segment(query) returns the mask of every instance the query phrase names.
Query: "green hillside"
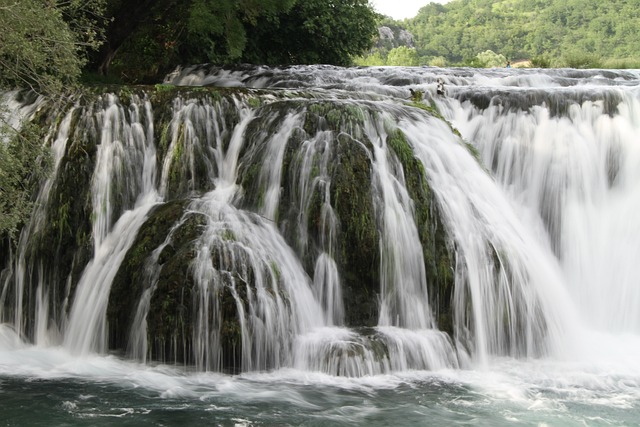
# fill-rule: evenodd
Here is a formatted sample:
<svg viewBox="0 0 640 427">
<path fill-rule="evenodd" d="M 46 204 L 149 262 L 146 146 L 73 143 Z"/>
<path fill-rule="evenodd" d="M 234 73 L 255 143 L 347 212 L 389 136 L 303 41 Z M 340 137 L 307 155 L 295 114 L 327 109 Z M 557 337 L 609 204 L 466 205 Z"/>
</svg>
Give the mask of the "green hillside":
<svg viewBox="0 0 640 427">
<path fill-rule="evenodd" d="M 637 34 L 640 23 L 640 3 L 636 0 L 455 0 L 445 5 L 431 3 L 421 9 L 417 16 L 398 24 L 413 34 L 413 48 L 420 64 L 436 63 L 440 66 L 444 58 L 447 65 L 483 65 L 482 60 L 478 55 L 489 50 L 512 61 L 528 59 L 538 66 L 602 67 L 628 68 L 640 65 L 640 39 Z M 378 49 L 371 52 L 386 59 L 388 52 Z"/>
</svg>

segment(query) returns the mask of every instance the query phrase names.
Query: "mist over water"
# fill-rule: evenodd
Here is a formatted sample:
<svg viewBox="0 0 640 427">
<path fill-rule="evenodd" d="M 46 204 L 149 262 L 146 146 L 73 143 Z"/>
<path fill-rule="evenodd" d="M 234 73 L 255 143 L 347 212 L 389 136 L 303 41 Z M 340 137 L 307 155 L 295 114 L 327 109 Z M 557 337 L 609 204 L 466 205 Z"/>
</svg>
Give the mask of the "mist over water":
<svg viewBox="0 0 640 427">
<path fill-rule="evenodd" d="M 514 425 L 637 425 L 640 412 L 640 192 L 636 184 L 640 178 L 640 74 L 634 71 L 574 70 L 488 70 L 421 68 L 359 68 L 313 67 L 220 69 L 198 66 L 174 75 L 171 84 L 309 91 L 314 98 L 356 106 L 364 114 L 363 126 L 353 125 L 349 137 L 371 141 L 371 183 L 381 250 L 378 325 L 364 332 L 344 326 L 350 302 L 344 299 L 340 273 L 334 260 L 339 219 L 331 204 L 328 165 L 337 140 L 329 131 L 307 135 L 294 158 L 296 203 L 300 206 L 295 245 L 290 247 L 275 224 L 280 213 L 282 170 L 288 140 L 302 133 L 304 109 L 295 106 L 288 114 L 260 114 L 241 96 L 223 111 L 238 111 L 234 127 L 219 107 L 181 99 L 174 101 L 172 129 L 163 163 L 155 158 L 153 112 L 145 99 L 136 99 L 127 111 L 108 95 L 92 113 L 102 122 L 97 166 L 92 179 L 94 202 L 93 258 L 84 269 L 74 295 L 68 295 L 69 314 L 48 302 L 46 267 L 41 266 L 35 340 L 27 340 L 22 284 L 37 266 L 28 266 L 27 243 L 23 240 L 11 268 L 16 279 L 2 281 L 1 305 L 16 307 L 0 313 L 0 409 L 13 424 L 68 423 L 152 425 L 205 422 L 221 425 Z M 178 228 L 191 214 L 205 217 L 193 266 L 199 308 L 194 337 L 194 367 L 147 361 L 146 312 L 153 285 L 136 305 L 137 333 L 132 337 L 130 358 L 107 354 L 105 311 L 111 281 L 149 212 L 169 196 L 172 164 L 178 156 L 192 198 Z M 399 160 L 387 145 L 389 131 L 401 130 L 414 156 L 424 168 L 455 255 L 452 331 L 439 331 L 430 299 L 414 207 Z M 217 374 L 221 365 L 218 293 L 229 288 L 241 314 L 242 350 L 238 375 Z M 259 212 L 243 211 L 239 175 L 244 159 L 258 156 L 244 135 L 255 119 L 263 122 L 265 150 L 258 174 L 265 195 Z M 320 248 L 310 247 L 305 213 L 312 202 L 322 205 Z M 51 141 L 54 153 L 63 152 L 73 111 L 68 112 Z M 412 106 L 409 89 L 424 91 L 423 104 L 434 107 L 442 119 Z M 201 195 L 197 192 L 197 169 L 206 169 L 216 188 Z M 305 273 L 300 254 L 308 254 L 317 249 L 313 278 Z M 255 293 L 240 297 L 247 273 L 256 281 Z M 200 153 L 202 135 L 225 143 Z M 162 246 L 150 260 L 149 280 L 153 283 Z M 38 235 L 37 214 L 22 235 Z M 444 78 L 447 96 L 436 96 L 436 79 Z M 219 254 L 220 265 L 212 266 L 211 252 Z M 45 197 L 52 182 L 46 182 L 39 197 Z M 19 409 L 33 404 L 34 412 Z M 163 244 L 171 245 L 172 231 Z"/>
</svg>

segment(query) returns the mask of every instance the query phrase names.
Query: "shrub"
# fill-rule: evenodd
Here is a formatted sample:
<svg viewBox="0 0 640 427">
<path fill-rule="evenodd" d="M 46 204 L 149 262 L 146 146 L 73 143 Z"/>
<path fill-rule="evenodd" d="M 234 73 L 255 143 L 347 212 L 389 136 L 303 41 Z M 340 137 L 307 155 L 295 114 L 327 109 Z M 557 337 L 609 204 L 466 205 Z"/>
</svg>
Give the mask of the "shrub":
<svg viewBox="0 0 640 427">
<path fill-rule="evenodd" d="M 447 65 L 447 59 L 442 56 L 435 56 L 437 57 L 433 57 L 428 61 L 428 65 L 438 67 L 446 67 Z"/>
<path fill-rule="evenodd" d="M 564 66 L 571 68 L 584 69 L 598 68 L 602 68 L 602 62 L 600 58 L 596 55 L 581 51 L 569 51 L 563 55 L 563 60 Z"/>
<path fill-rule="evenodd" d="M 504 55 L 495 53 L 491 50 L 487 50 L 478 54 L 472 63 L 476 66 L 483 68 L 487 68 L 502 67 L 507 63 L 507 59 Z"/>
<path fill-rule="evenodd" d="M 534 68 L 550 68 L 551 66 L 551 59 L 549 58 L 545 55 L 540 55 L 536 56 L 531 59 L 531 63 Z"/>
</svg>

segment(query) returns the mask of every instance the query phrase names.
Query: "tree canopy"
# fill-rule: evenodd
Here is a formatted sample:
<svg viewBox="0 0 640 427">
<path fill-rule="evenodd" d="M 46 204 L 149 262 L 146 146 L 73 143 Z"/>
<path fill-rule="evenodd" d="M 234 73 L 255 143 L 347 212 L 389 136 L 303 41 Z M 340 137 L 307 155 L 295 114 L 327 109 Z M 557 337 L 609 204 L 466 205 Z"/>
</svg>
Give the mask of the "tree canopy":
<svg viewBox="0 0 640 427">
<path fill-rule="evenodd" d="M 75 82 L 80 75 L 89 49 L 97 47 L 101 38 L 100 19 L 104 4 L 102 0 L 0 0 L 0 88 L 29 88 L 39 93 L 53 95 L 60 93 L 64 85 Z M 7 123 L 4 109 L 0 104 L 0 235 L 15 239 L 19 226 L 27 220 L 32 206 L 32 195 L 40 180 L 47 173 L 50 156 L 46 147 L 42 144 L 43 136 L 36 125 L 25 125 L 18 131 Z"/>
<path fill-rule="evenodd" d="M 248 50 L 241 56 L 244 62 L 285 65 L 290 64 L 320 63 L 338 65 L 351 65 L 353 56 L 363 53 L 371 47 L 374 35 L 377 34 L 377 15 L 370 7 L 367 0 L 305 0 L 296 2 L 294 7 L 274 20 L 263 19 L 250 29 Z"/>
<path fill-rule="evenodd" d="M 444 5 L 433 3 L 428 4 L 419 11 L 416 17 L 400 22 L 384 23 L 388 27 L 408 30 L 413 36 L 411 45 L 406 46 L 416 48 L 420 64 L 442 63 L 464 65 L 482 65 L 478 55 L 489 50 L 510 60 L 531 59 L 535 65 L 549 66 L 594 67 L 599 66 L 617 68 L 627 66 L 637 66 L 640 61 L 640 41 L 636 36 L 635 30 L 640 24 L 640 10 L 637 0 L 454 0 Z M 390 53 L 389 47 L 379 47 L 375 50 L 384 58 Z"/>
<path fill-rule="evenodd" d="M 56 91 L 64 84 L 77 79 L 85 62 L 86 49 L 96 47 L 99 42 L 100 32 L 97 21 L 103 6 L 102 0 L 83 1 L 79 0 L 70 0 L 54 2 L 43 0 L 0 0 L 0 77 L 0 85 L 26 87 L 45 92 Z"/>
<path fill-rule="evenodd" d="M 635 0 L 456 0 L 446 5 L 429 5 L 421 9 L 418 15 L 408 23 L 408 27 L 415 34 L 421 55 L 432 56 L 444 56 L 453 61 L 462 61 L 471 59 L 481 52 L 491 50 L 512 59 L 546 57 L 558 65 L 572 65 L 566 62 L 571 56 L 592 55 L 601 58 L 626 58 L 639 55 L 640 44 L 632 29 L 640 25 L 640 13 Z"/>
<path fill-rule="evenodd" d="M 107 42 L 94 62 L 94 67 L 104 74 L 109 73 L 133 82 L 155 80 L 178 65 L 201 63 L 229 64 L 246 62 L 276 65 L 315 63 L 326 63 L 338 65 L 350 65 L 352 56 L 364 53 L 371 45 L 377 26 L 377 15 L 366 0 L 144 0 L 134 7 L 121 0 L 109 0 L 109 13 L 113 18 L 107 32 Z"/>
<path fill-rule="evenodd" d="M 104 75 L 110 74 L 125 82 L 155 81 L 178 65 L 201 63 L 229 64 L 247 62 L 275 65 L 314 63 L 350 65 L 354 55 L 363 54 L 371 45 L 379 17 L 366 0 L 141 0 L 134 2 L 118 0 L 0 0 L 0 23 L 4 29 L 0 37 L 0 86 L 29 86 L 37 90 L 52 90 L 77 79 L 83 68 Z"/>
</svg>

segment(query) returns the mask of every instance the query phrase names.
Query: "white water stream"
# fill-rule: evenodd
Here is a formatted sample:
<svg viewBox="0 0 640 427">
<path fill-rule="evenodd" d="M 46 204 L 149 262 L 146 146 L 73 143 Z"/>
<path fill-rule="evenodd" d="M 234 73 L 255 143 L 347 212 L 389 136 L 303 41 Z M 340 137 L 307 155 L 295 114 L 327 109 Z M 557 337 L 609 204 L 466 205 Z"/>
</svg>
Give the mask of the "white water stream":
<svg viewBox="0 0 640 427">
<path fill-rule="evenodd" d="M 150 116 L 150 103 L 133 102 L 128 115 L 113 95 L 105 100 L 105 108 L 97 114 L 101 132 L 96 164 L 92 184 L 94 257 L 85 269 L 78 284 L 64 337 L 64 346 L 74 353 L 103 352 L 107 350 L 106 312 L 111 284 L 128 250 L 132 244 L 149 211 L 160 199 L 155 184 L 156 167 L 155 150 L 153 143 L 153 120 Z M 148 111 L 146 127 L 139 113 L 140 103 Z M 113 206 L 122 206 L 123 212 L 113 212 Z"/>
</svg>

